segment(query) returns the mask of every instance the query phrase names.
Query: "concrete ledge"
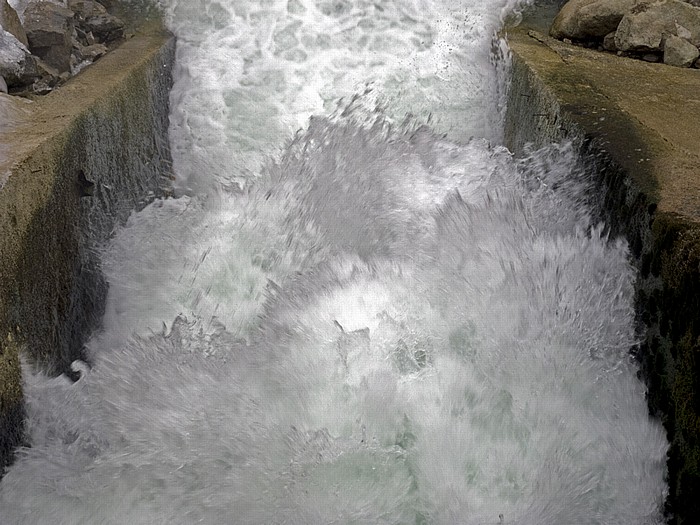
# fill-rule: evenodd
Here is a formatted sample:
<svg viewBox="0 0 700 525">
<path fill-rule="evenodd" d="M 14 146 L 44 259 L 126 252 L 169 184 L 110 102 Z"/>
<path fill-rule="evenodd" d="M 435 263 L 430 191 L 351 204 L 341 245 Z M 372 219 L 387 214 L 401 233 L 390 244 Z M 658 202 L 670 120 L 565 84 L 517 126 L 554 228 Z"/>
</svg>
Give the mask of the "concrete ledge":
<svg viewBox="0 0 700 525">
<path fill-rule="evenodd" d="M 0 128 L 0 472 L 10 459 L 11 452 L 21 439 L 22 399 L 18 352 L 53 374 L 72 373 L 70 363 L 83 357 L 83 344 L 101 318 L 107 286 L 101 274 L 96 250 L 106 241 L 116 224 L 126 219 L 131 210 L 144 204 L 164 187 L 163 178 L 169 174 L 171 161 L 168 146 L 168 101 L 174 57 L 174 39 L 158 27 L 151 27 L 117 48 L 51 94 L 29 103 L 4 98 L 1 103 L 12 106 L 19 118 L 15 124 Z"/>
<path fill-rule="evenodd" d="M 638 351 L 647 385 L 650 413 L 661 418 L 671 441 L 668 464 L 670 493 L 666 504 L 670 523 L 695 524 L 700 511 L 700 146 L 700 70 L 688 70 L 623 58 L 568 45 L 520 27 L 507 33 L 513 56 L 513 71 L 506 125 L 506 145 L 517 154 L 522 154 L 527 143 L 537 146 L 569 139 L 588 161 L 600 187 L 599 210 L 614 235 L 626 235 L 639 273 L 636 298 L 641 344 Z"/>
</svg>

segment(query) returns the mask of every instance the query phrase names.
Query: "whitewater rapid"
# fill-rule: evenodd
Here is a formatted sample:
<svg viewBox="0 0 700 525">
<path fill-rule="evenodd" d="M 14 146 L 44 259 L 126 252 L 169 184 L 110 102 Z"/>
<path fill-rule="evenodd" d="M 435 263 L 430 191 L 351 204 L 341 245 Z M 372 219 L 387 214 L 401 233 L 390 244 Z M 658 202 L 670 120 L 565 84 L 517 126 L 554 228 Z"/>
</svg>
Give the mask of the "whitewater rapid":
<svg viewBox="0 0 700 525">
<path fill-rule="evenodd" d="M 513 1 L 163 0 L 166 21 L 179 40 L 170 115 L 175 197 L 158 200 L 132 216 L 103 249 L 102 267 L 110 286 L 103 326 L 88 343 L 89 364 L 75 362 L 81 379 L 49 378 L 24 367 L 30 443 L 0 483 L 1 524 L 483 524 L 559 525 L 662 524 L 667 444 L 661 424 L 649 418 L 636 363 L 628 355 L 635 343 L 632 270 L 625 241 L 608 238 L 597 219 L 595 186 L 568 144 L 554 144 L 517 161 L 500 143 L 507 82 L 508 48 L 494 33 L 517 5 Z"/>
</svg>

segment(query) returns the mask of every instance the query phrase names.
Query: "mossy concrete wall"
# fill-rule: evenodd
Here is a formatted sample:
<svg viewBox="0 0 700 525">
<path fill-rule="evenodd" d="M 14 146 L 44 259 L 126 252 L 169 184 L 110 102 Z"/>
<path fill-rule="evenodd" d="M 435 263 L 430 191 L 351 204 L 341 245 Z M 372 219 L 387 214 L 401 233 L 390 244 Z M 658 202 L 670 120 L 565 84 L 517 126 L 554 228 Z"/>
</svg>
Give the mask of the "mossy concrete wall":
<svg viewBox="0 0 700 525">
<path fill-rule="evenodd" d="M 76 359 L 83 358 L 83 344 L 101 318 L 107 287 L 99 268 L 98 251 L 117 224 L 163 189 L 171 164 L 168 146 L 168 101 L 174 57 L 174 39 L 153 23 L 52 93 L 29 103 L 4 96 L 0 108 L 11 109 L 15 122 L 0 125 L 0 474 L 11 459 L 11 452 L 22 439 L 22 392 L 18 353 L 53 374 L 74 374 L 69 365 Z"/>
<path fill-rule="evenodd" d="M 522 154 L 527 143 L 537 146 L 571 139 L 597 180 L 601 218 L 605 220 L 613 234 L 627 237 L 632 257 L 639 270 L 636 286 L 636 302 L 640 347 L 635 350 L 640 360 L 651 414 L 662 419 L 671 444 L 668 461 L 669 494 L 667 508 L 669 523 L 696 524 L 700 515 L 700 146 L 700 70 L 682 69 L 625 58 L 568 45 L 522 27 L 508 32 L 508 39 L 514 56 L 506 126 L 506 145 L 517 154 Z"/>
</svg>

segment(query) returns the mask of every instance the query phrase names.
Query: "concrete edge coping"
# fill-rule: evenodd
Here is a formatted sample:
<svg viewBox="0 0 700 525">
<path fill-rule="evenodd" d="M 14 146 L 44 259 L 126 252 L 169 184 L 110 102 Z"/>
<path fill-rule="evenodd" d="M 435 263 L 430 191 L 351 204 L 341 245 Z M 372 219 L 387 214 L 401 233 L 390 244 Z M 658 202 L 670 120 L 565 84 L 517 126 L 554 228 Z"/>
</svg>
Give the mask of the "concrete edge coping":
<svg viewBox="0 0 700 525">
<path fill-rule="evenodd" d="M 43 143 L 49 141 L 57 134 L 65 130 L 68 125 L 82 114 L 93 104 L 104 97 L 112 87 L 119 84 L 137 69 L 150 61 L 153 57 L 168 40 L 174 37 L 164 29 L 160 23 L 151 23 L 141 29 L 138 34 L 129 39 L 70 79 L 66 83 L 47 95 L 33 97 L 30 103 L 27 99 L 19 100 L 11 95 L 0 94 L 5 103 L 17 117 L 17 121 L 10 125 L 4 130 L 0 128 L 0 134 L 4 155 L 0 157 L 0 190 L 3 183 L 2 176 L 11 172 L 13 167 L 28 156 Z"/>
<path fill-rule="evenodd" d="M 594 139 L 607 154 L 634 179 L 637 185 L 657 203 L 659 211 L 677 214 L 693 222 L 700 221 L 700 148 L 697 141 L 700 131 L 700 70 L 684 69 L 630 59 L 566 44 L 527 28 L 517 27 L 506 32 L 509 45 L 545 83 L 559 101 L 564 112 L 587 138 Z"/>
</svg>

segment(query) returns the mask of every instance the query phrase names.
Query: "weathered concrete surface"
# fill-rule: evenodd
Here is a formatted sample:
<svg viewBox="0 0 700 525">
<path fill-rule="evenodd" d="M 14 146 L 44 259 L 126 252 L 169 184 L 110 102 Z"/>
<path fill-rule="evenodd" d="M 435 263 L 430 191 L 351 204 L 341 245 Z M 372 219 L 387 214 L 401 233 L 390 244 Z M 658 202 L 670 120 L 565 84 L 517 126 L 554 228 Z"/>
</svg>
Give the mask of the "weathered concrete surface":
<svg viewBox="0 0 700 525">
<path fill-rule="evenodd" d="M 681 69 L 619 57 L 568 45 L 520 27 L 507 33 L 513 56 L 513 75 L 506 126 L 506 143 L 517 155 L 528 142 L 537 146 L 570 138 L 583 154 L 592 154 L 590 162 L 599 180 L 601 212 L 614 234 L 626 235 L 639 272 L 636 301 L 642 342 L 639 351 L 644 377 L 649 387 L 648 399 L 651 413 L 661 418 L 670 436 L 668 521 L 680 524 L 696 523 L 700 512 L 700 147 L 700 70 Z"/>
<path fill-rule="evenodd" d="M 107 239 L 116 224 L 164 187 L 162 178 L 169 173 L 170 159 L 167 140 L 169 91 L 172 83 L 171 70 L 174 58 L 174 40 L 157 25 L 151 25 L 52 93 L 28 103 L 0 94 L 0 109 L 10 110 L 17 119 L 15 125 L 0 124 L 0 473 L 11 458 L 11 452 L 22 438 L 22 395 L 18 352 L 51 373 L 71 373 L 70 362 L 83 357 L 83 344 L 90 331 L 99 325 L 107 286 L 100 272 L 96 249 Z"/>
</svg>

